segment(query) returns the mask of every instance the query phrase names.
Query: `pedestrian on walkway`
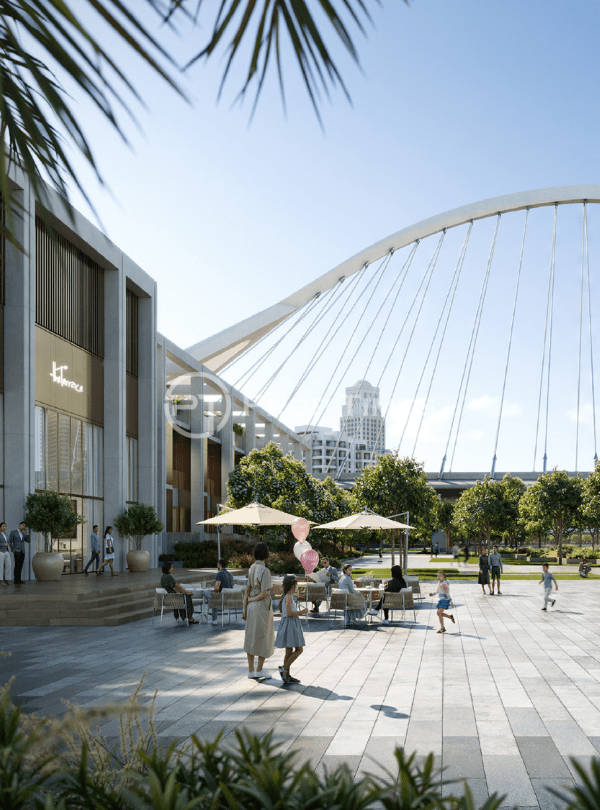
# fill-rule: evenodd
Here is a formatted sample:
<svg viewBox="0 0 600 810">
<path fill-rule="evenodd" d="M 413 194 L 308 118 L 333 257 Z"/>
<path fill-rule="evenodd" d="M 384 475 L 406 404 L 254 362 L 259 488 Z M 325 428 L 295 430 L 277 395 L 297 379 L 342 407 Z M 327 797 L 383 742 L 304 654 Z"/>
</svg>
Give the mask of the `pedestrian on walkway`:
<svg viewBox="0 0 600 810">
<path fill-rule="evenodd" d="M 479 573 L 478 582 L 482 587 L 483 594 L 485 595 L 485 585 L 487 585 L 490 595 L 493 595 L 490 585 L 489 567 L 488 555 L 484 549 L 479 558 Z"/>
<path fill-rule="evenodd" d="M 114 543 L 112 535 L 113 527 L 111 526 L 107 526 L 105 532 L 104 538 L 105 548 L 105 562 L 96 569 L 96 575 L 99 575 L 108 563 L 111 571 L 111 576 L 118 576 L 114 571 L 113 566 L 113 562 L 115 558 Z"/>
<path fill-rule="evenodd" d="M 453 606 L 449 590 L 449 586 L 446 580 L 445 572 L 441 570 L 437 573 L 438 585 L 436 592 L 428 594 L 431 596 L 438 595 L 438 599 L 437 612 L 441 627 L 437 632 L 442 634 L 446 632 L 444 625 L 444 618 L 450 619 L 454 625 L 455 621 L 453 615 L 443 612 Z"/>
<path fill-rule="evenodd" d="M 25 556 L 25 543 L 29 544 L 30 540 L 25 522 L 20 522 L 18 530 L 14 530 L 10 533 L 9 544 L 14 556 L 14 584 L 18 585 L 25 584 L 21 577 Z"/>
<path fill-rule="evenodd" d="M 546 612 L 548 602 L 551 602 L 552 607 L 555 603 L 555 599 L 552 599 L 552 582 L 554 582 L 555 589 L 558 590 L 558 586 L 553 574 L 549 572 L 549 568 L 548 564 L 543 564 L 542 577 L 538 584 L 543 583 L 544 591 L 544 605 L 542 610 Z"/>
<path fill-rule="evenodd" d="M 464 561 L 466 565 L 468 563 L 469 555 L 469 546 L 467 543 L 464 548 Z"/>
<path fill-rule="evenodd" d="M 6 533 L 7 529 L 6 523 L 3 521 L 0 525 L 0 566 L 2 577 L 2 581 L 4 585 L 8 586 L 12 567 L 11 563 L 9 539 Z"/>
<path fill-rule="evenodd" d="M 492 584 L 491 595 L 494 595 L 494 591 L 497 586 L 497 594 L 502 596 L 500 589 L 500 582 L 503 571 L 502 557 L 498 552 L 498 547 L 494 545 L 492 554 L 489 555 L 488 562 L 491 572 Z"/>
<path fill-rule="evenodd" d="M 248 584 L 246 588 L 242 613 L 242 617 L 246 622 L 244 646 L 248 662 L 248 678 L 255 679 L 271 679 L 271 674 L 263 670 L 264 661 L 272 656 L 274 651 L 274 626 L 271 593 L 272 583 L 271 574 L 265 563 L 269 555 L 268 546 L 263 542 L 258 542 L 254 548 L 255 563 L 250 567 L 248 575 Z M 258 658 L 257 667 L 255 671 L 255 657 Z"/>
<path fill-rule="evenodd" d="M 91 544 L 92 554 L 91 558 L 86 565 L 83 570 L 84 575 L 88 576 L 87 568 L 95 562 L 96 564 L 96 570 L 98 570 L 100 563 L 100 541 L 97 533 L 99 526 L 94 524 L 91 536 Z"/>
<path fill-rule="evenodd" d="M 296 596 L 297 580 L 294 575 L 286 575 L 283 580 L 282 595 L 280 606 L 282 615 L 275 641 L 275 647 L 285 649 L 283 665 L 278 667 L 280 676 L 285 684 L 299 683 L 299 680 L 291 676 L 291 666 L 303 652 L 305 640 L 299 617 L 308 613 L 308 608 L 298 609 Z"/>
</svg>

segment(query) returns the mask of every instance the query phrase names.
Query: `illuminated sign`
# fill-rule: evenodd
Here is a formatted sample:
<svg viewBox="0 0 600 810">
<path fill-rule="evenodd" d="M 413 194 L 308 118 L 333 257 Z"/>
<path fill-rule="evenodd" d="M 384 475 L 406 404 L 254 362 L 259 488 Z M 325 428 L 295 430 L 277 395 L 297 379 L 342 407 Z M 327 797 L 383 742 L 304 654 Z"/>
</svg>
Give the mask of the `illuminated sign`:
<svg viewBox="0 0 600 810">
<path fill-rule="evenodd" d="M 79 393 L 83 393 L 83 386 L 64 378 L 63 371 L 68 369 L 68 366 L 58 366 L 54 360 L 52 366 L 52 371 L 50 375 L 53 381 L 63 387 L 68 387 Z"/>
</svg>

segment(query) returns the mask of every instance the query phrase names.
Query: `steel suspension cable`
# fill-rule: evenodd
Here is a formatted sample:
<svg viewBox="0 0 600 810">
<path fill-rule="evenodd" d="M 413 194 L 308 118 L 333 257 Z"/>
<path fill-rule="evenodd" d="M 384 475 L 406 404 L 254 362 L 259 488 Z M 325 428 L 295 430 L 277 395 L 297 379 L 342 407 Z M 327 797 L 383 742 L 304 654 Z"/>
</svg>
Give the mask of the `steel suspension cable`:
<svg viewBox="0 0 600 810">
<path fill-rule="evenodd" d="M 285 404 L 276 418 L 279 420 L 286 409 L 302 385 L 308 377 L 328 347 L 327 340 L 331 331 L 341 316 L 352 295 L 366 271 L 368 266 L 366 263 L 361 271 L 356 274 L 356 278 L 351 286 L 349 287 L 348 294 L 340 309 L 320 344 L 316 350 Z M 334 333 L 331 339 L 333 340 L 343 325 L 343 320 Z M 349 313 L 350 314 L 358 302 L 357 298 Z"/>
<path fill-rule="evenodd" d="M 334 389 L 327 403 L 320 413 L 319 418 L 315 423 L 313 421 L 332 383 L 345 355 L 348 350 L 358 326 L 362 320 L 369 305 L 378 287 L 389 264 L 392 251 L 383 260 L 376 272 L 377 280 L 357 322 L 351 335 L 338 359 L 336 366 L 331 375 L 328 383 L 302 435 L 305 436 L 313 424 L 316 426 L 322 417 L 330 403 L 337 389 Z"/>
<path fill-rule="evenodd" d="M 554 250 L 556 230 L 557 210 L 557 204 L 555 204 L 553 233 L 547 297 L 545 324 L 543 344 L 542 361 L 541 366 L 537 416 L 533 465 L 533 469 L 534 473 L 537 455 L 540 416 L 541 414 L 541 402 L 543 387 L 543 380 L 547 341 L 549 317 L 554 267 Z"/>
<path fill-rule="evenodd" d="M 578 457 L 579 437 L 580 415 L 581 385 L 582 351 L 583 321 L 584 294 L 585 264 L 585 239 L 586 209 L 586 203 L 584 200 L 583 207 L 582 230 L 582 253 L 581 266 L 580 299 L 579 332 L 578 359 L 577 403 L 576 410 L 576 431 L 575 454 L 575 473 L 578 473 Z"/>
<path fill-rule="evenodd" d="M 465 405 L 467 396 L 471 373 L 478 338 L 491 270 L 497 237 L 502 214 L 500 212 L 497 216 L 497 220 L 487 265 L 480 303 L 479 311 L 476 317 L 476 326 L 474 334 L 472 337 L 472 349 L 464 389 L 463 396 L 458 419 L 452 454 L 450 462 L 450 470 L 452 469 Z"/>
<path fill-rule="evenodd" d="M 586 255 L 587 277 L 588 309 L 589 337 L 590 347 L 590 359 L 592 402 L 592 414 L 594 442 L 594 465 L 598 459 L 597 452 L 596 412 L 595 401 L 595 393 L 594 374 L 593 351 L 592 324 L 591 301 L 590 271 L 589 264 L 588 226 L 587 225 L 587 201 L 584 201 L 584 220 L 585 242 Z"/>
<path fill-rule="evenodd" d="M 314 297 L 305 306 L 304 310 L 287 332 L 280 337 L 262 356 L 258 358 L 252 366 L 244 372 L 241 376 L 232 386 L 239 389 L 243 385 L 247 385 L 250 380 L 280 344 L 301 322 L 309 313 L 318 300 L 321 294 L 317 292 Z M 276 330 L 273 330 L 263 337 L 260 342 L 270 335 Z M 289 320 L 287 319 L 281 323 L 285 323 Z"/>
<path fill-rule="evenodd" d="M 320 321 L 324 313 L 325 307 L 325 303 L 328 298 L 332 298 L 335 292 L 340 288 L 339 283 L 337 288 L 333 287 L 323 295 L 323 306 L 320 312 L 316 312 L 315 317 L 302 336 L 288 355 L 281 363 L 271 376 L 258 392 L 254 398 L 254 402 L 258 403 L 262 397 L 266 392 L 295 352 L 298 350 L 304 341 L 312 332 Z"/>
<path fill-rule="evenodd" d="M 420 376 L 416 387 L 414 396 L 412 397 L 410 406 L 401 436 L 398 444 L 397 451 L 399 453 L 412 413 L 425 373 L 439 331 L 443 320 L 445 311 L 451 296 L 460 263 L 460 257 L 464 253 L 462 248 L 461 252 L 449 285 L 444 302 L 429 348 L 426 358 L 423 364 Z M 472 229 L 472 222 L 468 232 Z"/>
<path fill-rule="evenodd" d="M 456 281 L 454 287 L 441 338 L 432 372 L 430 381 L 421 415 L 421 417 L 413 445 L 412 456 L 415 457 L 416 448 L 432 388 L 446 333 L 449 321 L 465 258 L 474 223 L 471 219 L 468 229 L 455 272 Z"/>
<path fill-rule="evenodd" d="M 400 366 L 396 376 L 394 384 L 383 419 L 380 424 L 374 447 L 378 446 L 385 421 L 392 403 L 394 394 L 398 384 L 408 352 L 410 348 L 416 327 L 429 287 L 437 262 L 446 233 L 446 229 L 444 229 L 441 234 L 433 253 L 426 271 L 413 298 L 413 300 L 403 322 L 393 347 L 388 356 L 388 360 L 380 377 L 380 381 L 393 354 L 420 294 L 424 284 L 425 286 L 412 330 L 410 334 Z M 373 453 L 370 460 L 373 461 Z"/>
<path fill-rule="evenodd" d="M 526 208 L 526 212 L 517 278 L 513 306 L 506 360 L 502 390 L 499 408 L 498 420 L 495 438 L 491 471 L 491 478 L 494 478 L 497 456 L 497 452 L 503 407 L 512 342 L 520 283 L 528 221 L 530 208 Z"/>
</svg>

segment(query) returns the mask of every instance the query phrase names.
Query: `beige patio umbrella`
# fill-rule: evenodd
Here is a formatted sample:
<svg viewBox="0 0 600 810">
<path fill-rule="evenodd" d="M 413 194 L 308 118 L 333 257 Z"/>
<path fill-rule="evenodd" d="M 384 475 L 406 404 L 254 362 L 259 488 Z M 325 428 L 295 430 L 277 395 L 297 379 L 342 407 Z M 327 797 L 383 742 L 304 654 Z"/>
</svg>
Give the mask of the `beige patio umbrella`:
<svg viewBox="0 0 600 810">
<path fill-rule="evenodd" d="M 415 527 L 383 517 L 365 508 L 363 512 L 348 516 L 332 522 L 314 527 L 316 529 L 330 529 L 353 530 L 369 529 L 373 530 L 377 529 L 388 530 L 402 529 L 406 530 L 405 537 L 404 572 L 406 574 L 407 568 L 408 546 L 408 530 Z M 392 544 L 392 565 L 394 560 L 394 548 Z"/>
</svg>

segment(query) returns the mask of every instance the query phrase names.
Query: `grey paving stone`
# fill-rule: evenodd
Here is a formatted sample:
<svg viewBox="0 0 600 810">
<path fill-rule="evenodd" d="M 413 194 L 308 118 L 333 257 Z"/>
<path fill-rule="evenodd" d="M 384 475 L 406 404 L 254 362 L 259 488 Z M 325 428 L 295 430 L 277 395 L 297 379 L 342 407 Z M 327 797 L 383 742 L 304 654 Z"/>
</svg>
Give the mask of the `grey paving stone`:
<svg viewBox="0 0 600 810">
<path fill-rule="evenodd" d="M 516 741 L 530 778 L 568 778 L 570 774 L 569 768 L 550 737 L 516 737 Z"/>
<path fill-rule="evenodd" d="M 568 795 L 566 790 L 574 784 L 573 780 L 568 777 L 563 779 L 532 779 L 532 783 L 539 803 L 540 810 L 561 810 L 566 806 L 563 801 L 548 791 L 552 788 Z"/>
<path fill-rule="evenodd" d="M 486 778 L 481 778 L 477 779 L 473 778 L 469 778 L 453 783 L 444 782 L 442 786 L 442 796 L 448 796 L 455 795 L 460 797 L 463 784 L 468 785 L 473 797 L 474 802 L 476 807 L 483 803 L 488 799 L 489 795 Z"/>
<path fill-rule="evenodd" d="M 496 756 L 484 756 L 483 761 L 489 793 L 506 794 L 505 804 L 520 807 L 533 807 L 537 805 L 537 799 L 523 762 L 520 756 L 508 755 L 500 755 Z"/>
<path fill-rule="evenodd" d="M 485 777 L 482 757 L 478 739 L 469 737 L 461 738 L 444 738 L 442 753 L 442 764 L 444 768 L 444 780 L 467 778 L 481 779 Z"/>
</svg>

